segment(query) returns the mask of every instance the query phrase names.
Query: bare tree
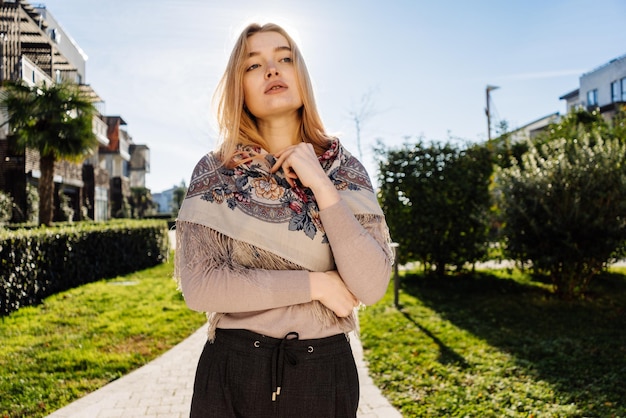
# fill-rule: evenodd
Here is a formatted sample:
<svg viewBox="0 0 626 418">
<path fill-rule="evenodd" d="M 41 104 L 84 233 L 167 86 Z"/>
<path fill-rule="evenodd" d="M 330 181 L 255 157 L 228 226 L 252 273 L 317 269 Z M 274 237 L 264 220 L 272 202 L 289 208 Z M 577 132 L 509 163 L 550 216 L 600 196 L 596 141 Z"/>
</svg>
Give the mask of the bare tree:
<svg viewBox="0 0 626 418">
<path fill-rule="evenodd" d="M 355 124 L 357 147 L 359 158 L 363 162 L 363 156 L 361 142 L 361 132 L 366 122 L 378 113 L 375 108 L 373 101 L 374 89 L 369 89 L 361 98 L 360 103 L 351 110 L 349 114 L 351 119 L 353 120 Z"/>
</svg>

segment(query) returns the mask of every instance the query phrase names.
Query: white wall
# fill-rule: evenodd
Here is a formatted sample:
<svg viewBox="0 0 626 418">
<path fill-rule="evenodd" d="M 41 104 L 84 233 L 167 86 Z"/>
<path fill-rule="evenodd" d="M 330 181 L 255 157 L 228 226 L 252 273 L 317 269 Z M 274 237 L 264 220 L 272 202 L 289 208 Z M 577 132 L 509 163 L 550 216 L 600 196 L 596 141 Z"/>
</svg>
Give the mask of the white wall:
<svg viewBox="0 0 626 418">
<path fill-rule="evenodd" d="M 611 82 L 622 79 L 626 76 L 626 55 L 615 59 L 604 65 L 592 71 L 581 76 L 580 81 L 580 100 L 587 106 L 587 92 L 594 89 L 598 90 L 598 105 L 603 106 L 612 103 L 611 92 Z"/>
</svg>

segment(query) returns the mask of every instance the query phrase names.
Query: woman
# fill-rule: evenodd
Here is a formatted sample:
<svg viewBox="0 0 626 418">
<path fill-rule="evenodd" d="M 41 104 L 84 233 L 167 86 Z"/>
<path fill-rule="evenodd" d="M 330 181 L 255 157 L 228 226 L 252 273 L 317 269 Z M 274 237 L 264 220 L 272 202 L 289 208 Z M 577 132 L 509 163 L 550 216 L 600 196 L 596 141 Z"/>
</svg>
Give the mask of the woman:
<svg viewBox="0 0 626 418">
<path fill-rule="evenodd" d="M 359 398 L 358 376 L 346 333 L 356 329 L 355 308 L 360 304 L 372 304 L 382 297 L 388 285 L 392 261 L 386 224 L 364 167 L 342 147 L 338 140 L 326 134 L 315 106 L 310 80 L 301 54 L 290 36 L 280 26 L 251 24 L 239 36 L 216 95 L 222 142 L 218 150 L 207 155 L 196 166 L 177 221 L 176 275 L 189 308 L 208 313 L 209 336 L 197 368 L 191 411 L 191 417 L 355 417 Z"/>
</svg>

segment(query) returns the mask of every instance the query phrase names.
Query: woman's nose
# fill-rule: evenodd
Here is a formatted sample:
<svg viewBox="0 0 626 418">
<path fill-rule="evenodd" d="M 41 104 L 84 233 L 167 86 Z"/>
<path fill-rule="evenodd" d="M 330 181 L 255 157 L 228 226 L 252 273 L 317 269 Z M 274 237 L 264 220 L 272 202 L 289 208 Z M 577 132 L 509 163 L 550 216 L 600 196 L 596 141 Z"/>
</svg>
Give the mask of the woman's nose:
<svg viewBox="0 0 626 418">
<path fill-rule="evenodd" d="M 268 79 L 274 76 L 278 76 L 279 74 L 277 69 L 275 65 L 272 64 L 267 67 L 266 75 L 265 75 L 267 79 Z"/>
</svg>

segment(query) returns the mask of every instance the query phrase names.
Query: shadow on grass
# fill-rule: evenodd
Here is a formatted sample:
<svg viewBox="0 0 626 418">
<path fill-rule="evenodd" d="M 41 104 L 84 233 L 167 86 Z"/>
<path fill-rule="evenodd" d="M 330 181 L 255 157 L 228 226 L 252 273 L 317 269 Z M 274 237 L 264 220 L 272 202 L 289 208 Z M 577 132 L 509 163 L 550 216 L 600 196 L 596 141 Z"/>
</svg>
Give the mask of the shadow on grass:
<svg viewBox="0 0 626 418">
<path fill-rule="evenodd" d="M 626 279 L 624 275 L 607 273 L 592 282 L 587 299 L 569 303 L 556 299 L 546 288 L 531 282 L 522 282 L 488 273 L 475 273 L 464 275 L 443 277 L 406 276 L 403 280 L 402 290 L 414 296 L 445 319 L 515 357 L 519 365 L 552 385 L 568 402 L 575 403 L 586 415 L 595 416 L 605 413 L 626 413 L 626 388 L 624 377 L 626 373 Z M 462 365 L 471 367 L 456 352 L 425 329 L 407 313 L 407 308 L 401 312 L 439 345 L 443 361 L 455 361 Z"/>
<path fill-rule="evenodd" d="M 430 331 L 413 318 L 409 313 L 401 310 L 402 315 L 419 329 L 423 333 L 429 337 L 438 346 L 439 352 L 439 356 L 437 360 L 442 364 L 453 364 L 461 368 L 467 368 L 469 365 L 465 359 L 465 358 L 460 355 L 443 342 Z"/>
</svg>

